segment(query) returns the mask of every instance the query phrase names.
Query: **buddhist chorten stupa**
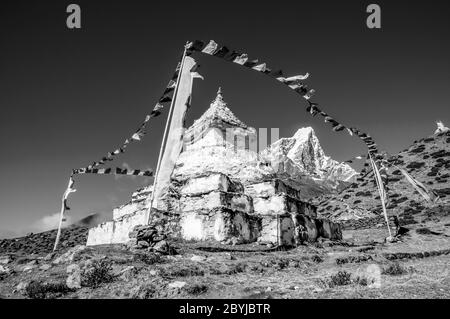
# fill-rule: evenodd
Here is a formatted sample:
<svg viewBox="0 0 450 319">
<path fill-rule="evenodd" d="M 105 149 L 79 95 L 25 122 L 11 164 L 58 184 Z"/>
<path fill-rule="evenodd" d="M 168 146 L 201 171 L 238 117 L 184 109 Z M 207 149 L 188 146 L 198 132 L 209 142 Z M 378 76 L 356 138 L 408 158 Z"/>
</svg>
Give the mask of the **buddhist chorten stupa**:
<svg viewBox="0 0 450 319">
<path fill-rule="evenodd" d="M 168 210 L 163 212 L 152 208 L 149 224 L 157 227 L 168 236 L 190 240 L 209 241 L 209 240 L 235 244 L 257 242 L 293 246 L 306 241 L 314 241 L 320 236 L 333 239 L 341 239 L 341 232 L 338 225 L 322 219 L 317 219 L 316 208 L 302 199 L 300 190 L 290 186 L 277 176 L 272 167 L 260 159 L 256 145 L 256 130 L 239 120 L 228 107 L 220 88 L 216 97 L 204 114 L 185 131 L 183 149 L 176 163 L 169 192 L 166 197 Z M 147 187 L 134 193 L 130 202 L 113 210 L 113 219 L 89 230 L 88 245 L 116 243 L 126 243 L 132 239 L 128 236 L 135 226 L 145 224 L 144 218 L 152 187 Z"/>
</svg>

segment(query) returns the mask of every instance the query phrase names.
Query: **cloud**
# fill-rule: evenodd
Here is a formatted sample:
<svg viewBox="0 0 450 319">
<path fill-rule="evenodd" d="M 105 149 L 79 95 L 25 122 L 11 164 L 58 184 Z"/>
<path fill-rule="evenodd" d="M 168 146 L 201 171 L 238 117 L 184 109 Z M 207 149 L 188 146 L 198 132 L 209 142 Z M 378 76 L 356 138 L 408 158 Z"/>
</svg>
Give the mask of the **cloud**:
<svg viewBox="0 0 450 319">
<path fill-rule="evenodd" d="M 60 213 L 56 213 L 51 215 L 47 215 L 36 221 L 30 228 L 32 232 L 42 232 L 50 230 L 57 229 L 59 225 Z M 67 215 L 66 216 L 66 220 L 63 224 L 63 228 L 71 224 L 72 222 L 72 217 Z"/>
<path fill-rule="evenodd" d="M 106 221 L 110 221 L 112 218 L 112 211 L 107 211 L 103 212 L 92 214 L 81 219 L 75 222 L 74 225 L 86 227 L 92 227 L 97 226 L 97 225 Z"/>
</svg>

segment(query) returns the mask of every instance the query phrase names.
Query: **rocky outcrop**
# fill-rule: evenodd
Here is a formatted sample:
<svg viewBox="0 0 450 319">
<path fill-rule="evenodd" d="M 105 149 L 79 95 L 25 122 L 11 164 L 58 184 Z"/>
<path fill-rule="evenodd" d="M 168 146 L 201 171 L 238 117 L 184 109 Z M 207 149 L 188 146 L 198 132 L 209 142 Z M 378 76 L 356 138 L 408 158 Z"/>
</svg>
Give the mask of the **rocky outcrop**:
<svg viewBox="0 0 450 319">
<path fill-rule="evenodd" d="M 27 236 L 11 239 L 0 239 L 0 254 L 10 252 L 30 254 L 37 254 L 48 253 L 52 251 L 55 242 L 57 230 L 52 230 L 40 233 L 30 234 Z M 70 226 L 62 229 L 59 248 L 61 250 L 67 249 L 79 245 L 85 245 L 89 228 L 83 227 Z"/>
<path fill-rule="evenodd" d="M 450 128 L 446 127 L 443 123 L 442 121 L 439 121 L 435 124 L 437 124 L 437 128 L 435 132 L 433 133 L 436 135 L 450 131 Z"/>
</svg>

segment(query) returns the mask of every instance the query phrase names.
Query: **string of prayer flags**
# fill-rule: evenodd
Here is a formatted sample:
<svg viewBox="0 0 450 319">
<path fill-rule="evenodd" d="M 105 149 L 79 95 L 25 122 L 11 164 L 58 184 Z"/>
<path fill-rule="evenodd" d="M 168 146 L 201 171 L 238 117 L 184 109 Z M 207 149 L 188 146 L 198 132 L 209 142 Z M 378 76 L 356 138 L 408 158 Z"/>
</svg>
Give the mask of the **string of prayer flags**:
<svg viewBox="0 0 450 319">
<path fill-rule="evenodd" d="M 244 64 L 244 66 L 251 68 L 252 68 L 257 65 L 258 65 L 259 61 L 258 59 L 250 61 L 247 60 Z"/>
<path fill-rule="evenodd" d="M 298 75 L 286 78 L 280 77 L 276 79 L 288 85 L 293 84 L 299 83 L 301 81 L 308 79 L 310 75 L 311 74 L 307 73 L 304 75 Z"/>
<path fill-rule="evenodd" d="M 98 167 L 103 165 L 109 161 L 113 161 L 114 157 L 124 152 L 129 143 L 133 141 L 141 141 L 145 133 L 145 129 L 150 119 L 160 115 L 165 103 L 173 101 L 171 95 L 175 91 L 176 85 L 175 81 L 178 77 L 181 65 L 181 63 L 178 63 L 175 72 L 158 102 L 153 109 L 150 114 L 147 114 L 143 122 L 133 135 L 124 141 L 121 146 L 112 152 L 108 152 L 106 156 L 102 157 L 100 161 L 96 161 L 84 168 L 73 170 L 69 180 L 69 184 L 62 198 L 62 203 L 60 217 L 60 222 L 53 250 L 55 251 L 59 242 L 61 234 L 62 223 L 66 220 L 65 211 L 70 210 L 70 208 L 67 203 L 70 194 L 76 191 L 73 187 L 74 183 L 73 175 L 78 174 L 106 174 L 121 175 L 144 176 L 149 177 L 153 176 L 153 171 L 149 170 L 132 170 L 117 168 L 105 168 L 99 169 Z"/>
<path fill-rule="evenodd" d="M 153 171 L 151 170 L 128 169 L 118 168 L 110 168 L 94 169 L 82 168 L 73 171 L 73 174 L 88 174 L 109 175 L 121 175 L 140 176 L 144 176 L 149 177 L 153 176 Z"/>
<path fill-rule="evenodd" d="M 354 162 L 354 160 L 361 160 L 365 159 L 365 155 L 360 155 L 356 156 L 348 160 L 344 161 L 344 163 L 350 163 L 350 164 Z"/>
<path fill-rule="evenodd" d="M 289 87 L 304 98 L 309 104 L 306 110 L 313 116 L 320 114 L 324 117 L 325 122 L 330 122 L 333 131 L 338 132 L 346 130 L 350 136 L 356 135 L 362 139 L 371 154 L 375 156 L 378 152 L 377 146 L 371 137 L 353 128 L 349 128 L 335 120 L 325 112 L 324 112 L 318 108 L 318 104 L 310 101 L 315 93 L 315 89 L 309 89 L 302 81 L 307 80 L 310 76 L 309 72 L 302 75 L 297 75 L 286 77 L 283 76 L 283 72 L 280 70 L 272 71 L 272 69 L 268 67 L 266 63 L 261 62 L 257 59 L 250 60 L 246 53 L 241 53 L 235 50 L 231 51 L 225 46 L 221 46 L 213 40 L 211 40 L 206 44 L 202 41 L 196 40 L 187 43 L 186 48 L 189 52 L 196 51 L 218 57 L 223 58 L 223 59 L 252 69 L 270 76 Z"/>
<path fill-rule="evenodd" d="M 256 65 L 253 67 L 251 68 L 257 71 L 264 72 L 266 69 L 266 65 L 265 63 L 261 63 L 263 64 Z"/>
<path fill-rule="evenodd" d="M 159 116 L 161 114 L 161 110 L 164 108 L 164 104 L 172 101 L 172 96 L 176 86 L 176 82 L 172 79 L 177 77 L 175 76 L 170 80 L 157 104 L 155 106 L 150 114 L 147 114 L 143 122 L 137 130 L 128 138 L 123 142 L 121 146 L 112 152 L 108 152 L 106 156 L 99 161 L 94 162 L 90 165 L 85 168 L 89 169 L 93 169 L 103 165 L 108 161 L 113 161 L 116 156 L 124 152 L 129 143 L 134 142 L 140 142 L 144 136 L 146 127 L 148 123 L 151 118 Z M 181 63 L 177 63 L 177 71 L 174 73 L 177 74 Z"/>
<path fill-rule="evenodd" d="M 316 116 L 321 110 L 316 106 L 319 104 L 307 101 L 309 102 L 309 105 L 306 110 L 308 112 L 313 116 Z"/>
<path fill-rule="evenodd" d="M 233 62 L 241 65 L 245 65 L 243 64 L 246 63 L 248 59 L 248 55 L 246 54 L 242 54 L 238 56 L 233 60 Z"/>
<path fill-rule="evenodd" d="M 210 41 L 206 46 L 201 52 L 206 54 L 210 54 L 211 55 L 215 53 L 218 48 L 218 44 L 213 40 L 210 40 Z"/>
<path fill-rule="evenodd" d="M 333 131 L 338 132 L 346 130 L 350 136 L 356 135 L 364 142 L 368 150 L 368 156 L 374 165 L 378 165 L 383 157 L 379 155 L 376 142 L 370 136 L 354 128 L 350 128 L 342 124 L 319 108 L 318 104 L 311 101 L 316 90 L 310 89 L 302 82 L 309 78 L 309 73 L 302 75 L 297 75 L 289 77 L 284 77 L 282 70 L 273 71 L 267 67 L 266 63 L 259 62 L 259 59 L 250 60 L 247 54 L 243 53 L 241 54 L 236 51 L 231 52 L 227 47 L 223 46 L 218 49 L 219 45 L 212 40 L 206 45 L 201 41 L 197 40 L 189 43 L 186 47 L 190 50 L 195 51 L 200 51 L 204 53 L 223 58 L 225 60 L 239 64 L 270 76 L 287 86 L 295 92 L 303 97 L 308 103 L 307 112 L 314 116 L 319 114 L 323 117 L 325 122 L 329 122 Z M 360 173 L 364 175 L 369 165 L 367 161 Z M 383 180 L 380 176 L 380 183 L 382 183 L 384 188 Z M 384 182 L 387 183 L 387 178 L 384 178 Z M 383 167 L 381 170 L 384 176 Z"/>
<path fill-rule="evenodd" d="M 189 41 L 185 47 L 187 50 L 198 51 L 202 51 L 205 46 L 205 45 L 202 41 L 196 40 L 191 42 L 190 43 Z"/>
<path fill-rule="evenodd" d="M 229 51 L 229 49 L 225 46 L 220 47 L 216 52 L 214 52 L 213 56 L 220 57 L 220 58 L 224 58 L 225 56 Z"/>
<path fill-rule="evenodd" d="M 160 103 L 157 103 L 149 116 L 148 116 L 149 118 L 159 116 L 161 114 L 160 110 L 165 107 L 164 106 L 164 105 Z"/>
<path fill-rule="evenodd" d="M 282 70 L 274 70 L 276 71 L 270 70 L 266 70 L 265 74 L 269 76 L 277 79 L 283 76 L 283 74 Z"/>
<path fill-rule="evenodd" d="M 233 62 L 239 55 L 240 57 L 240 53 L 237 52 L 233 50 L 232 52 L 224 56 L 224 58 L 226 61 Z"/>
<path fill-rule="evenodd" d="M 312 98 L 315 93 L 315 91 L 316 90 L 312 89 L 310 90 L 305 94 L 302 96 L 307 100 L 308 100 Z"/>
</svg>

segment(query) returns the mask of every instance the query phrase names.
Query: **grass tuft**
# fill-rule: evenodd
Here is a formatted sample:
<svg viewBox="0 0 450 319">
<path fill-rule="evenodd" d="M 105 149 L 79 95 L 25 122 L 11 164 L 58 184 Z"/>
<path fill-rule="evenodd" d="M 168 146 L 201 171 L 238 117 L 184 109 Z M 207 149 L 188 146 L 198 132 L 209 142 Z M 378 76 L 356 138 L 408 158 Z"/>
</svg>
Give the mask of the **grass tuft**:
<svg viewBox="0 0 450 319">
<path fill-rule="evenodd" d="M 398 263 L 392 263 L 387 267 L 382 269 L 382 274 L 386 275 L 397 276 L 402 275 L 408 272 L 407 270 Z"/>
</svg>

